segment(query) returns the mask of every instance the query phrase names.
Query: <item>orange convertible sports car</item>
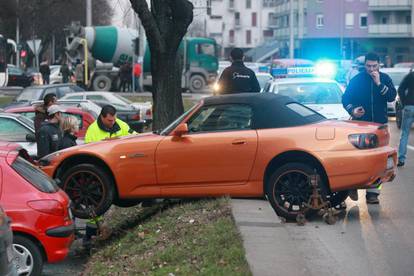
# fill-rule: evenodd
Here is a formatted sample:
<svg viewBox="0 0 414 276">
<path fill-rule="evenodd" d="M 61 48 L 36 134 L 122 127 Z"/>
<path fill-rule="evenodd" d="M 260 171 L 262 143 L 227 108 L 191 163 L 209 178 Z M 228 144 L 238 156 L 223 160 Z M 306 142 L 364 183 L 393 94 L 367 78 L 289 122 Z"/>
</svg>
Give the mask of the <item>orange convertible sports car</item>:
<svg viewBox="0 0 414 276">
<path fill-rule="evenodd" d="M 97 214 L 102 214 L 113 204 L 123 206 L 136 203 L 145 198 L 205 197 L 227 195 L 241 197 L 260 197 L 266 195 L 276 212 L 285 218 L 295 218 L 300 212 L 307 212 L 312 193 L 318 190 L 325 201 L 330 200 L 334 206 L 346 198 L 348 189 L 372 187 L 392 180 L 395 174 L 396 151 L 389 146 L 389 134 L 387 126 L 373 123 L 327 120 L 323 116 L 287 97 L 269 93 L 229 95 L 207 98 L 193 107 L 160 133 L 135 135 L 78 146 L 48 155 L 40 161 L 42 169 L 52 177 L 60 179 L 60 184 L 74 202 L 73 210 L 75 215 L 82 218 L 88 217 L 91 209 Z M 319 179 L 317 190 L 310 179 Z"/>
</svg>

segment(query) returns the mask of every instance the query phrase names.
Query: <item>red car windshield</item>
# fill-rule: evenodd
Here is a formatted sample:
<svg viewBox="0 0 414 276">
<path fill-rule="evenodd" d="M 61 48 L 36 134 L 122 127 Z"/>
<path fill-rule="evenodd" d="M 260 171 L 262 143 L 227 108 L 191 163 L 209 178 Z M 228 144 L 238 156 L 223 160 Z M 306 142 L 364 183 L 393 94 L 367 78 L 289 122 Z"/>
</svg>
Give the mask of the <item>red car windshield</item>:
<svg viewBox="0 0 414 276">
<path fill-rule="evenodd" d="M 41 191 L 47 193 L 54 193 L 58 191 L 59 187 L 55 183 L 55 181 L 50 178 L 39 169 L 31 164 L 27 161 L 18 156 L 11 166 L 16 172 L 30 183 L 36 188 Z"/>
</svg>

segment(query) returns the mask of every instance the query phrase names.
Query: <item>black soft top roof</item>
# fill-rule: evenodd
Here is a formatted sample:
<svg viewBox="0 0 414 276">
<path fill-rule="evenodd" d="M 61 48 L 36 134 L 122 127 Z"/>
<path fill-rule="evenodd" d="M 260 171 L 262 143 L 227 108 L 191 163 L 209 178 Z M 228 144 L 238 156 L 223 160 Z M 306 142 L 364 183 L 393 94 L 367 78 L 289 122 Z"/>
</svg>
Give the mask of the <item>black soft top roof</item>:
<svg viewBox="0 0 414 276">
<path fill-rule="evenodd" d="M 206 106 L 210 105 L 229 104 L 242 104 L 249 105 L 253 111 L 253 120 L 252 125 L 253 129 L 276 128 L 298 126 L 313 123 L 325 119 L 323 116 L 297 102 L 292 98 L 272 93 L 242 93 L 238 94 L 234 94 L 209 97 L 204 99 L 204 105 Z M 309 111 L 310 115 L 305 116 L 291 108 L 292 105 L 297 106 L 297 105 Z"/>
</svg>

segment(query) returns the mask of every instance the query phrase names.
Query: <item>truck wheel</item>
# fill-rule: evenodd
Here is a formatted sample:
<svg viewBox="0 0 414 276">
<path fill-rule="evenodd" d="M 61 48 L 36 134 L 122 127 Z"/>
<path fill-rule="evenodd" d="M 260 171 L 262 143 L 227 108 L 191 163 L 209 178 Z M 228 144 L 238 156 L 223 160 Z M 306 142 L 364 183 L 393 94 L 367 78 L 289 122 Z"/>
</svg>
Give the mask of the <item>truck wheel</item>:
<svg viewBox="0 0 414 276">
<path fill-rule="evenodd" d="M 112 81 L 111 80 L 108 76 L 102 75 L 97 75 L 93 80 L 92 87 L 94 91 L 110 91 L 112 85 Z"/>
<path fill-rule="evenodd" d="M 198 93 L 202 92 L 205 88 L 206 84 L 206 82 L 203 76 L 199 75 L 192 75 L 190 79 L 190 85 L 189 89 L 191 93 Z"/>
</svg>

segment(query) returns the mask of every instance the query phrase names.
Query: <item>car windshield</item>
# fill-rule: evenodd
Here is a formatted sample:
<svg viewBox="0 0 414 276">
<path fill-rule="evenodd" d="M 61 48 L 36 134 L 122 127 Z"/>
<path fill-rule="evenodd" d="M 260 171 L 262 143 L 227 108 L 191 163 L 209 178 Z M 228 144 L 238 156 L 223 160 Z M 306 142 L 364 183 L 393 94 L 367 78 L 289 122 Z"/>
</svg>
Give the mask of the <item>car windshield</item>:
<svg viewBox="0 0 414 276">
<path fill-rule="evenodd" d="M 312 83 L 284 83 L 278 85 L 278 94 L 287 96 L 291 97 L 297 101 L 302 104 L 341 104 L 342 100 L 342 92 L 340 88 L 336 83 L 331 83 L 316 82 Z"/>
<path fill-rule="evenodd" d="M 27 117 L 23 115 L 22 115 L 18 117 L 18 119 L 28 126 L 32 128 L 33 130 L 34 128 L 34 124 L 33 120 L 32 120 Z"/>
<path fill-rule="evenodd" d="M 179 125 L 182 120 L 196 108 L 199 106 L 199 103 L 197 103 L 184 113 L 168 126 L 163 130 L 160 133 L 160 135 L 167 135 L 174 129 Z"/>
<path fill-rule="evenodd" d="M 110 94 L 114 96 L 113 102 L 114 101 L 116 103 L 125 105 L 125 104 L 129 105 L 133 102 L 121 96 L 114 94 Z M 112 99 L 111 100 L 112 102 Z"/>
<path fill-rule="evenodd" d="M 46 193 L 53 193 L 58 191 L 59 189 L 55 182 L 39 169 L 20 157 L 17 157 L 11 166 L 16 172 L 30 183 L 39 190 Z"/>
<path fill-rule="evenodd" d="M 43 91 L 43 89 L 42 88 L 30 87 L 28 88 L 26 88 L 16 97 L 16 101 L 20 102 L 24 101 L 28 101 L 37 100 L 41 98 Z"/>
<path fill-rule="evenodd" d="M 409 72 L 386 72 L 390 77 L 391 78 L 394 85 L 399 86 L 403 79 L 408 73 Z"/>
<path fill-rule="evenodd" d="M 269 75 L 261 74 L 257 74 L 256 76 L 258 81 L 261 88 L 263 88 L 267 82 L 271 79 L 271 76 Z"/>
</svg>

